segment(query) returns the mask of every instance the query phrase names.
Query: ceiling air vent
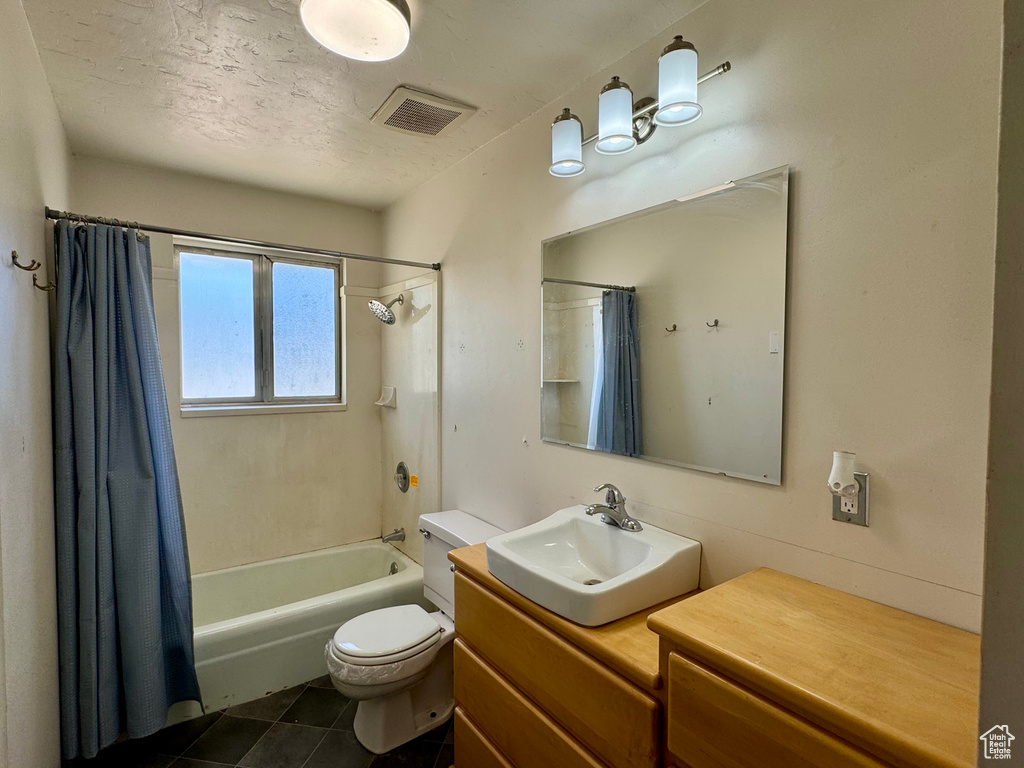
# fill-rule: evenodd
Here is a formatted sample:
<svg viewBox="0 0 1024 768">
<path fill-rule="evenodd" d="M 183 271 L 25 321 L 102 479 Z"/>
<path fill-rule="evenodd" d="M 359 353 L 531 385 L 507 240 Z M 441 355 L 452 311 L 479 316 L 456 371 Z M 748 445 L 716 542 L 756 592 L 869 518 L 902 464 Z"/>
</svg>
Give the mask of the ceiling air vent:
<svg viewBox="0 0 1024 768">
<path fill-rule="evenodd" d="M 436 95 L 400 85 L 370 119 L 372 123 L 405 133 L 429 136 L 442 136 L 447 134 L 470 117 L 477 109 Z"/>
</svg>

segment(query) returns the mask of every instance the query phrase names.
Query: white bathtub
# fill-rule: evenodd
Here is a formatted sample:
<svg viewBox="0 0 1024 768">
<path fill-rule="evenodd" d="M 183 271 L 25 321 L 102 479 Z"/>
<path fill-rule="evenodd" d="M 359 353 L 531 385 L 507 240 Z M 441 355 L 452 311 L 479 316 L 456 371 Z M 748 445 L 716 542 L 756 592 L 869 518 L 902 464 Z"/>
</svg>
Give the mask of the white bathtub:
<svg viewBox="0 0 1024 768">
<path fill-rule="evenodd" d="M 433 610 L 423 597 L 422 568 L 391 545 L 375 540 L 197 575 L 192 578 L 196 669 L 206 712 L 213 711 L 248 701 L 327 674 L 322 648 L 342 623 L 369 610 L 415 602 Z M 394 563 L 398 573 L 390 574 Z"/>
</svg>

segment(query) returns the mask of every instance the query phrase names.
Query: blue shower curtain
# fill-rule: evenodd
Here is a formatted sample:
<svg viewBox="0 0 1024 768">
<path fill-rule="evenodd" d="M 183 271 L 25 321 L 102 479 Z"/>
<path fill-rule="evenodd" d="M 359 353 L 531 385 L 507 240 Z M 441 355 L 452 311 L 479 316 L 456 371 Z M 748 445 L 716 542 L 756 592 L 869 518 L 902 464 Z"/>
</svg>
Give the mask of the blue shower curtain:
<svg viewBox="0 0 1024 768">
<path fill-rule="evenodd" d="M 91 757 L 124 733 L 133 738 L 149 735 L 164 725 L 170 704 L 200 698 L 194 665 L 191 590 L 181 500 L 154 314 L 149 241 L 136 231 L 103 225 L 82 225 L 61 221 L 54 226 L 57 276 L 54 364 L 55 497 L 62 755 Z"/>
<path fill-rule="evenodd" d="M 602 300 L 603 332 L 603 372 L 599 402 L 596 446 L 598 450 L 629 456 L 640 456 L 642 451 L 641 428 L 639 346 L 638 333 L 638 308 L 634 291 L 604 291 Z"/>
</svg>

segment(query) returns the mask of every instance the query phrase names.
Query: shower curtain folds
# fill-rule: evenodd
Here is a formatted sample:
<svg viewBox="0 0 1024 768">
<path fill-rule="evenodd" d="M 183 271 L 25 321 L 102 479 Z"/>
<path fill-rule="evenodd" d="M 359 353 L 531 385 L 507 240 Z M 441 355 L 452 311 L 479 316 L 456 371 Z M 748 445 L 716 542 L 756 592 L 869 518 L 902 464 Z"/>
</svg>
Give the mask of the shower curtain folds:
<svg viewBox="0 0 1024 768">
<path fill-rule="evenodd" d="M 596 450 L 638 458 L 642 454 L 638 307 L 636 294 L 623 290 L 607 290 L 602 295 L 603 337 L 602 361 L 604 374 L 600 378 L 601 389 L 598 402 Z"/>
<path fill-rule="evenodd" d="M 153 307 L 149 241 L 136 231 L 113 226 L 75 224 L 64 220 L 54 225 L 57 276 L 54 366 L 55 498 L 62 753 L 65 758 L 91 757 L 125 733 L 133 738 L 149 735 L 163 726 L 171 703 L 201 698 L 194 668 L 191 590 L 181 500 Z"/>
</svg>

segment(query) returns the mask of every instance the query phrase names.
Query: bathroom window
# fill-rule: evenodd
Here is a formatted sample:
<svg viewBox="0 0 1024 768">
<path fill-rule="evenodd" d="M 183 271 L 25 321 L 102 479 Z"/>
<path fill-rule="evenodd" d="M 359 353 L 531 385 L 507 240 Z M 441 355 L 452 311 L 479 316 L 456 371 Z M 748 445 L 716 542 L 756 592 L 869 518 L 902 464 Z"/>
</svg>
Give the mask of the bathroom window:
<svg viewBox="0 0 1024 768">
<path fill-rule="evenodd" d="M 176 249 L 179 277 L 181 345 L 181 400 L 183 407 L 337 404 L 341 402 L 341 330 L 340 309 L 341 261 L 298 258 L 276 253 L 207 249 L 178 244 Z"/>
</svg>

